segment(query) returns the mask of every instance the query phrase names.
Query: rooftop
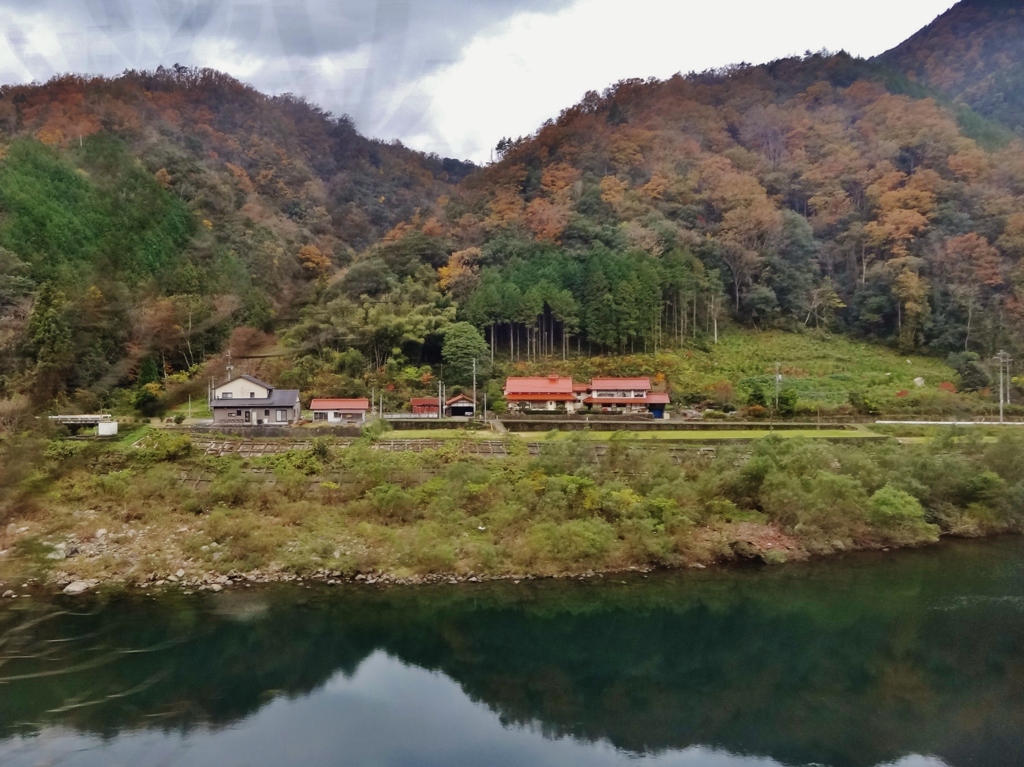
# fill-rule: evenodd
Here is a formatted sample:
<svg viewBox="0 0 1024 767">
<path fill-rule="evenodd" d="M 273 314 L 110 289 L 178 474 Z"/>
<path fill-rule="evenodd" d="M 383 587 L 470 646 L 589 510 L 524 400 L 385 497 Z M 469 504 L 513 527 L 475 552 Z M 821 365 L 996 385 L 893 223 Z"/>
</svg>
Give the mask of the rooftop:
<svg viewBox="0 0 1024 767">
<path fill-rule="evenodd" d="M 645 377 L 637 378 L 613 378 L 608 377 L 604 378 L 593 378 L 590 385 L 590 390 L 651 390 L 651 383 L 650 379 Z"/>
<path fill-rule="evenodd" d="M 281 407 L 291 407 L 296 405 L 300 398 L 300 392 L 296 390 L 283 390 L 270 388 L 270 397 L 263 398 L 215 399 L 210 403 L 212 408 L 239 409 L 251 409 Z"/>
<path fill-rule="evenodd" d="M 370 407 L 369 399 L 365 398 L 353 398 L 349 399 L 335 398 L 316 398 L 311 401 L 310 409 L 315 411 L 320 410 L 326 411 L 343 410 L 368 411 Z"/>
<path fill-rule="evenodd" d="M 574 390 L 572 378 L 567 377 L 549 376 L 547 377 L 511 377 L 506 380 L 504 391 L 506 396 L 520 394 L 552 394 L 573 395 Z"/>
<path fill-rule="evenodd" d="M 244 380 L 267 389 L 275 389 L 272 385 L 265 382 L 252 376 L 246 375 L 241 375 L 235 376 L 228 381 L 215 387 L 219 388 L 238 380 Z"/>
</svg>

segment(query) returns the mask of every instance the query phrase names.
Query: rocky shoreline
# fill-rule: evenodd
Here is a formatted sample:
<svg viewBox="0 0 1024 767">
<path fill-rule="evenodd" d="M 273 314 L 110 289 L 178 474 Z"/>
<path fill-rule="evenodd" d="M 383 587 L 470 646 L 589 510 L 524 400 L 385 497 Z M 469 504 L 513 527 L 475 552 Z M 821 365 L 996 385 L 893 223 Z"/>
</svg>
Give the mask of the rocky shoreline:
<svg viewBox="0 0 1024 767">
<path fill-rule="evenodd" d="M 211 540 L 186 543 L 198 533 L 194 525 L 157 526 L 124 524 L 111 530 L 98 526 L 89 531 L 47 531 L 31 523 L 6 526 L 8 548 L 0 551 L 0 601 L 27 597 L 31 591 L 72 596 L 108 589 L 146 593 L 172 590 L 186 594 L 212 594 L 267 585 L 405 587 L 531 581 L 551 579 L 584 580 L 622 574 L 645 574 L 660 570 L 684 571 L 746 562 L 772 566 L 853 552 L 882 551 L 931 545 L 942 539 L 901 542 L 869 540 L 834 540 L 815 549 L 772 525 L 743 522 L 706 528 L 694 535 L 694 548 L 673 564 L 623 563 L 619 566 L 553 570 L 486 572 L 476 571 L 409 573 L 378 567 L 354 567 L 339 569 L 335 563 L 312 558 L 280 564 L 268 553 L 268 563 L 251 569 L 239 569 L 225 546 Z M 91 510 L 73 515 L 102 525 Z M 986 531 L 977 531 L 941 537 L 981 537 Z M 339 547 L 330 558 L 336 560 L 346 552 Z"/>
<path fill-rule="evenodd" d="M 258 568 L 244 573 L 233 570 L 226 572 L 188 570 L 184 566 L 172 573 L 151 572 L 142 578 L 112 576 L 104 578 L 81 578 L 75 573 L 63 570 L 50 571 L 44 578 L 32 577 L 21 579 L 21 592 L 30 591 L 74 596 L 111 587 L 145 593 L 177 591 L 185 595 L 198 594 L 217 594 L 228 591 L 278 584 L 291 584 L 299 586 L 343 586 L 409 587 L 435 585 L 464 585 L 491 582 L 508 582 L 517 585 L 525 581 L 560 580 L 587 580 L 631 574 L 647 574 L 659 571 L 707 570 L 709 566 L 726 566 L 743 562 L 755 562 L 768 566 L 772 561 L 766 556 L 759 556 L 745 547 L 732 557 L 719 559 L 709 564 L 694 562 L 674 567 L 636 565 L 618 569 L 547 574 L 535 573 L 500 574 L 468 573 L 436 573 L 417 575 L 401 575 L 377 571 L 346 573 L 328 568 L 320 568 L 306 575 L 301 575 L 274 568 Z M 884 552 L 904 548 L 919 548 L 921 544 L 903 546 L 881 546 L 873 545 L 837 550 L 833 554 L 879 551 Z M 21 593 L 0 581 L 0 600 L 32 597 L 30 593 Z M 788 561 L 805 561 L 812 556 L 802 550 Z"/>
<path fill-rule="evenodd" d="M 646 574 L 663 568 L 632 566 L 623 570 L 603 571 L 586 571 L 581 573 L 496 575 L 471 573 L 465 574 L 434 574 L 402 576 L 379 572 L 345 574 L 340 571 L 323 569 L 305 576 L 284 572 L 258 569 L 244 573 L 233 571 L 223 574 L 208 572 L 190 576 L 183 568 L 169 575 L 150 574 L 143 581 L 132 581 L 114 577 L 103 579 L 82 579 L 64 572 L 55 573 L 46 579 L 28 578 L 21 584 L 22 589 L 40 590 L 74 596 L 109 586 L 144 591 L 177 590 L 186 595 L 206 592 L 215 594 L 234 588 L 246 588 L 276 584 L 314 585 L 323 586 L 358 585 L 378 587 L 475 584 L 487 582 L 511 582 L 517 585 L 524 581 L 553 580 L 586 580 L 627 573 Z M 32 594 L 20 593 L 0 582 L 0 588 L 6 588 L 0 599 L 27 598 Z M 705 565 L 697 563 L 685 566 L 690 569 L 706 569 Z"/>
</svg>

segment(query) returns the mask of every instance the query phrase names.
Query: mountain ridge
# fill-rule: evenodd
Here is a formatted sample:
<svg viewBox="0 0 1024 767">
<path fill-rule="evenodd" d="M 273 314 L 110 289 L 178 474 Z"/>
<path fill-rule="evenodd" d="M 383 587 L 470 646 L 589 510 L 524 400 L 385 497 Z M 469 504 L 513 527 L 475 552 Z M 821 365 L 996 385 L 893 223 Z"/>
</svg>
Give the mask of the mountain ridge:
<svg viewBox="0 0 1024 767">
<path fill-rule="evenodd" d="M 1024 55 L 1024 4 L 1016 0 L 962 0 L 899 45 L 877 57 L 878 61 L 898 68 L 914 80 L 933 87 L 987 117 L 999 120 L 1019 134 L 1024 132 Z"/>
<path fill-rule="evenodd" d="M 497 353 L 513 362 L 589 352 L 614 354 L 713 343 L 719 325 L 795 329 L 812 326 L 952 359 L 966 381 L 997 347 L 1019 348 L 1024 321 L 1024 145 L 908 69 L 892 51 L 874 60 L 823 53 L 658 80 L 624 80 L 563 110 L 531 136 L 499 143 L 500 161 L 481 169 L 361 137 L 350 123 L 292 96 L 268 97 L 221 73 L 177 67 L 111 79 L 67 76 L 43 85 L 0 87 L 0 129 L 5 157 L 0 164 L 0 266 L 9 287 L 0 290 L 0 371 L 9 390 L 32 391 L 41 405 L 56 397 L 101 398 L 110 381 L 134 387 L 195 366 L 224 348 L 283 343 L 290 362 L 276 371 L 286 383 L 321 394 L 353 395 L 438 362 L 442 335 L 457 320 L 475 325 Z M 1002 11 L 999 3 L 968 3 L 973 12 Z M 73 352 L 86 348 L 87 373 Z M 133 217 L 117 223 L 124 200 Z M 90 237 L 68 238 L 72 228 Z"/>
</svg>

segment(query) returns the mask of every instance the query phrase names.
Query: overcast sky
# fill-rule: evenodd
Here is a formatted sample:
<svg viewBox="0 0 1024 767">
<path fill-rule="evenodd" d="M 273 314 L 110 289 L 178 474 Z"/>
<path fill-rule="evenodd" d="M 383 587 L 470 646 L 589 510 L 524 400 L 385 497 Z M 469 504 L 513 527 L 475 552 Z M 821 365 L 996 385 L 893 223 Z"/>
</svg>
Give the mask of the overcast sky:
<svg viewBox="0 0 1024 767">
<path fill-rule="evenodd" d="M 116 74 L 128 68 L 147 69 L 178 63 L 220 69 L 269 93 L 295 92 L 334 112 L 350 114 L 363 134 L 400 141 L 419 149 L 484 163 L 500 137 L 526 135 L 591 89 L 598 90 L 626 77 L 661 77 L 744 61 L 755 63 L 822 48 L 870 56 L 891 48 L 954 4 L 953 0 L 718 0 L 307 0 L 0 0 L 0 82 L 43 81 L 58 73 Z"/>
</svg>

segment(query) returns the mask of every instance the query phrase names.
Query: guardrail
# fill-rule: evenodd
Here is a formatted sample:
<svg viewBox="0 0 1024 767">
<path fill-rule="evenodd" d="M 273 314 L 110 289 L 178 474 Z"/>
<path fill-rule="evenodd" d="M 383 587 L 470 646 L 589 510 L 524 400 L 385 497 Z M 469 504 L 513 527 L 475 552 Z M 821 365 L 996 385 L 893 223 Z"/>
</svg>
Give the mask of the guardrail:
<svg viewBox="0 0 1024 767">
<path fill-rule="evenodd" d="M 85 425 L 111 421 L 113 417 L 109 414 L 94 414 L 90 415 L 64 415 L 48 416 L 49 420 L 64 424 L 78 424 Z"/>
</svg>

